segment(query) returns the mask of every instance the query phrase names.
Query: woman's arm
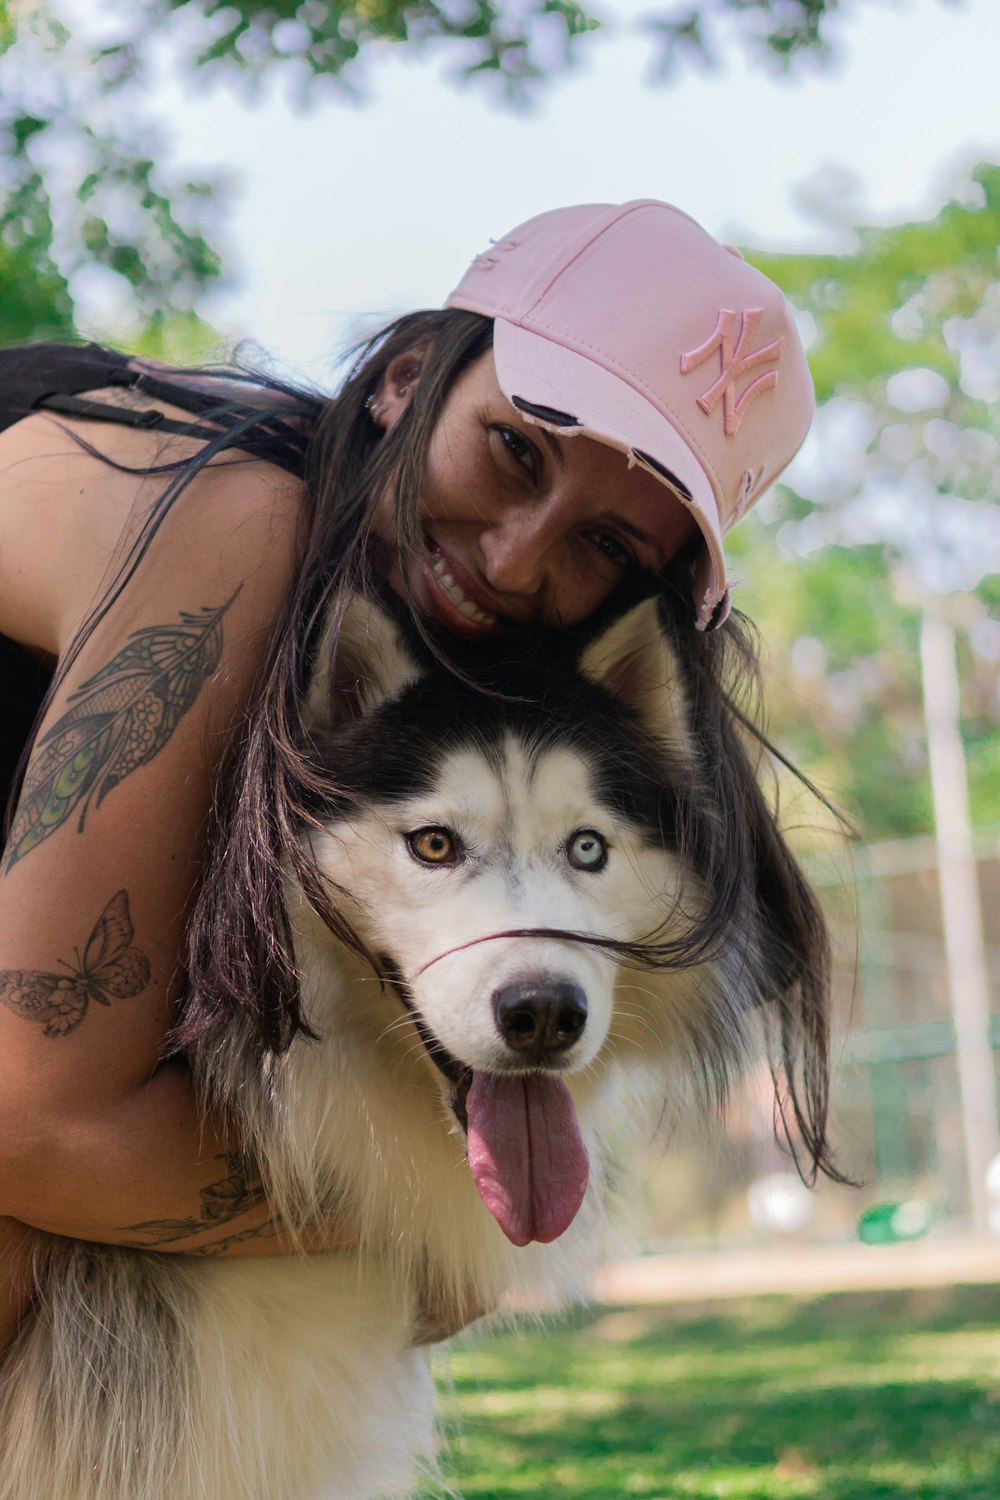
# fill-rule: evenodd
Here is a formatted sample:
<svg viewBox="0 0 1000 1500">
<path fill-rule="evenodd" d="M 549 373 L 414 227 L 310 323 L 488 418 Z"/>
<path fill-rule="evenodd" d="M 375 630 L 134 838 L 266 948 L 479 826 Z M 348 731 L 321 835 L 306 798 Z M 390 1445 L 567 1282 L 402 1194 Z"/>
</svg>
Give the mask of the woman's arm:
<svg viewBox="0 0 1000 1500">
<path fill-rule="evenodd" d="M 65 1236 L 169 1253 L 208 1255 L 269 1255 L 287 1253 L 291 1248 L 339 1248 L 355 1242 L 346 1228 L 326 1224 L 293 1239 L 272 1216 L 258 1175 L 233 1138 L 220 1135 L 199 1112 L 184 1064 L 173 1062 L 160 1066 L 150 1080 L 111 1110 L 76 1119 L 51 1140 L 32 1178 L 19 1188 L 15 1181 L 7 1186 L 15 1219 L 34 1228 Z"/>
<path fill-rule="evenodd" d="M 234 1168 L 240 1145 L 201 1121 L 184 1068 L 159 1064 L 180 985 L 180 959 L 189 904 L 201 870 L 215 772 L 245 704 L 293 568 L 301 494 L 297 483 L 267 466 L 238 460 L 214 464 L 183 493 L 120 599 L 91 634 L 49 708 L 35 744 L 0 871 L 0 1214 L 55 1232 L 177 1250 L 274 1251 L 259 1190 Z M 46 418 L 40 449 L 8 468 L 0 519 L 6 631 L 41 647 L 64 652 L 78 621 L 105 587 L 120 538 L 134 531 L 136 482 L 83 453 Z"/>
</svg>

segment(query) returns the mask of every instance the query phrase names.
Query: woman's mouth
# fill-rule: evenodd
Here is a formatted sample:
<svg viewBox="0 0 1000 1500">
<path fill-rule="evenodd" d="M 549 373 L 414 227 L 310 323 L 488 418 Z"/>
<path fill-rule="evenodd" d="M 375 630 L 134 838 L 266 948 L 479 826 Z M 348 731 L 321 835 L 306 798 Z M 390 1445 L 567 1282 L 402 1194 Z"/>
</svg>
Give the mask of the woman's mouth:
<svg viewBox="0 0 1000 1500">
<path fill-rule="evenodd" d="M 436 545 L 428 539 L 427 567 L 432 577 L 432 604 L 444 623 L 452 628 L 476 633 L 496 630 L 501 623 L 501 617 L 495 612 L 485 609 L 469 595 L 455 577 L 449 563 Z"/>
<path fill-rule="evenodd" d="M 478 624 L 491 627 L 498 623 L 498 615 L 484 611 L 475 605 L 466 595 L 448 571 L 443 559 L 439 557 L 432 557 L 431 567 L 441 589 L 462 615 Z"/>
</svg>

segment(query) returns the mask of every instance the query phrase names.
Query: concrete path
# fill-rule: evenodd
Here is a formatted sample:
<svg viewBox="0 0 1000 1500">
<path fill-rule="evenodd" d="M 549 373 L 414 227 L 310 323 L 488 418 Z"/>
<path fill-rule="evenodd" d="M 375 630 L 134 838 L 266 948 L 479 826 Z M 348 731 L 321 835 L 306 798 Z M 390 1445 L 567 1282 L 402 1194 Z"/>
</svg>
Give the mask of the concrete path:
<svg viewBox="0 0 1000 1500">
<path fill-rule="evenodd" d="M 858 1244 L 819 1246 L 784 1242 L 757 1249 L 686 1252 L 645 1256 L 607 1266 L 597 1277 L 593 1291 L 594 1300 L 610 1305 L 659 1304 L 734 1298 L 767 1294 L 814 1295 L 836 1292 L 888 1290 L 1000 1282 L 1000 1240 L 961 1240 L 934 1236 L 922 1241 L 875 1247 Z"/>
</svg>

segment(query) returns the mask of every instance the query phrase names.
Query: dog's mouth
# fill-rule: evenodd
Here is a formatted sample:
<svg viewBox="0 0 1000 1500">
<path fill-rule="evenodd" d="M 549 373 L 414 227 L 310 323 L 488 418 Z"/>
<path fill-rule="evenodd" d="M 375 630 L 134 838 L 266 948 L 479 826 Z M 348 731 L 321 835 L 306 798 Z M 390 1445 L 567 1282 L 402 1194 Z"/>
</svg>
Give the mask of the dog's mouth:
<svg viewBox="0 0 1000 1500">
<path fill-rule="evenodd" d="M 463 1131 L 468 1132 L 467 1100 L 474 1074 L 471 1068 L 454 1057 L 429 1027 L 423 1015 L 414 1002 L 408 985 L 396 963 L 388 955 L 380 954 L 378 960 L 381 980 L 392 988 L 407 1012 L 427 1056 L 438 1071 L 451 1086 L 448 1103 Z"/>
<path fill-rule="evenodd" d="M 429 1059 L 450 1086 L 448 1103 L 466 1138 L 466 1155 L 479 1195 L 508 1239 L 520 1248 L 534 1241 L 549 1243 L 563 1234 L 576 1216 L 585 1195 L 589 1173 L 589 1157 L 578 1127 L 573 1099 L 561 1078 L 551 1072 L 492 1073 L 474 1070 L 455 1057 L 434 1034 L 415 1003 L 395 963 L 381 959 L 383 979 L 392 986 L 406 1010 Z"/>
<path fill-rule="evenodd" d="M 474 1077 L 473 1070 L 453 1056 L 430 1029 L 420 1011 L 414 1004 L 406 987 L 397 981 L 395 987 L 407 1011 L 427 1055 L 436 1068 L 451 1086 L 448 1103 L 464 1133 L 468 1135 L 468 1116 L 467 1101 Z"/>
</svg>

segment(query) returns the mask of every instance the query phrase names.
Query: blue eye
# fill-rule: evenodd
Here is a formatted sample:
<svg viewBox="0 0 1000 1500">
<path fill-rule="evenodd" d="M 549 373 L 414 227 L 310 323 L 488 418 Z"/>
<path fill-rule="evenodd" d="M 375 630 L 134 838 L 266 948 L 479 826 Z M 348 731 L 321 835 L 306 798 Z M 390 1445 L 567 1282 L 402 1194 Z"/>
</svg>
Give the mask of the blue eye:
<svg viewBox="0 0 1000 1500">
<path fill-rule="evenodd" d="M 572 835 L 565 846 L 568 860 L 575 869 L 591 872 L 599 871 L 606 865 L 608 857 L 608 846 L 601 834 L 592 829 L 581 829 Z"/>
</svg>

